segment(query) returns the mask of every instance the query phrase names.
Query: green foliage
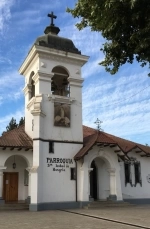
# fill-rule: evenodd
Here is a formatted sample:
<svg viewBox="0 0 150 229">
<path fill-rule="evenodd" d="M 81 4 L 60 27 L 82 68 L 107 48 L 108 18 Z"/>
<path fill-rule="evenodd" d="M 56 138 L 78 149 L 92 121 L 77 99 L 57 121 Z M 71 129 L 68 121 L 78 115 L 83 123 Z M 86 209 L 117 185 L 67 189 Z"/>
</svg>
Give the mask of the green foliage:
<svg viewBox="0 0 150 229">
<path fill-rule="evenodd" d="M 20 126 L 24 124 L 25 124 L 25 117 L 21 117 L 20 121 L 19 122 L 18 126 Z"/>
<path fill-rule="evenodd" d="M 20 120 L 18 125 L 16 122 L 16 119 L 13 118 L 13 116 L 9 123 L 6 127 L 6 131 L 3 132 L 2 135 L 7 132 L 16 128 L 24 124 L 25 122 L 25 118 L 23 117 L 22 116 Z"/>
<path fill-rule="evenodd" d="M 8 125 L 7 127 L 6 125 L 6 131 L 9 131 L 14 129 L 18 127 L 18 124 L 16 123 L 16 119 L 14 119 L 13 116 L 11 120 Z"/>
<path fill-rule="evenodd" d="M 102 36 L 107 40 L 103 45 L 100 50 L 104 52 L 105 58 L 100 64 L 105 67 L 106 71 L 110 72 L 111 74 L 115 74 L 119 69 L 120 66 L 126 63 L 133 63 L 135 58 L 140 64 L 143 68 L 147 63 L 150 68 L 150 0 L 79 0 L 76 4 L 74 9 L 67 9 L 67 12 L 71 13 L 74 18 L 80 18 L 80 22 L 76 24 L 77 28 L 80 30 L 88 26 L 90 27 L 92 31 L 96 31 L 101 32 Z"/>
</svg>

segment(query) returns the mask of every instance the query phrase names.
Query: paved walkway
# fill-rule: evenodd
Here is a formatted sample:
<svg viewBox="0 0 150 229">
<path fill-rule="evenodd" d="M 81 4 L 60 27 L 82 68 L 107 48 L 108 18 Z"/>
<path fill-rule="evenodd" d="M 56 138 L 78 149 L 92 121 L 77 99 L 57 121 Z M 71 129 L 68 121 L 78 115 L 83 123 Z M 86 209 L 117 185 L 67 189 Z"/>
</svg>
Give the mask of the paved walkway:
<svg viewBox="0 0 150 229">
<path fill-rule="evenodd" d="M 113 222 L 105 221 L 106 220 L 92 218 L 87 216 L 80 215 L 77 214 L 85 214 L 106 218 L 139 225 L 144 226 L 146 228 L 150 228 L 150 206 L 136 206 L 134 207 L 115 207 L 99 209 L 83 209 L 69 210 L 75 212 L 76 214 L 64 211 L 45 211 L 40 212 L 18 211 L 6 211 L 0 212 L 0 229 L 41 229 L 85 229 L 118 229 L 141 228 L 134 226 L 129 226 L 122 224 Z"/>
</svg>

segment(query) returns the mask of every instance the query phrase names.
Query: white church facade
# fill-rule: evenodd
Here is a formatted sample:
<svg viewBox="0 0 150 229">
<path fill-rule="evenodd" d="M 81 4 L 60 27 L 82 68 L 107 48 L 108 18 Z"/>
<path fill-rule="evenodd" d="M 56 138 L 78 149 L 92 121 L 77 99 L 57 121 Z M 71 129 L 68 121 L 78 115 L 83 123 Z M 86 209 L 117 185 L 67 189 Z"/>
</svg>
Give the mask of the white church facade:
<svg viewBox="0 0 150 229">
<path fill-rule="evenodd" d="M 44 30 L 45 34 L 37 39 L 28 54 L 20 68 L 19 73 L 25 77 L 25 85 L 24 89 L 25 101 L 25 124 L 11 131 L 7 132 L 0 137 L 0 204 L 20 201 L 24 201 L 28 202 L 30 211 L 35 211 L 52 209 L 77 208 L 87 205 L 90 201 L 99 200 L 128 201 L 132 203 L 150 203 L 150 147 L 129 141 L 82 125 L 82 87 L 83 79 L 81 73 L 82 66 L 87 62 L 89 57 L 82 55 L 80 51 L 76 48 L 71 40 L 57 36 L 60 29 L 53 24 L 53 12 L 50 16 L 52 17 L 51 25 Z"/>
</svg>

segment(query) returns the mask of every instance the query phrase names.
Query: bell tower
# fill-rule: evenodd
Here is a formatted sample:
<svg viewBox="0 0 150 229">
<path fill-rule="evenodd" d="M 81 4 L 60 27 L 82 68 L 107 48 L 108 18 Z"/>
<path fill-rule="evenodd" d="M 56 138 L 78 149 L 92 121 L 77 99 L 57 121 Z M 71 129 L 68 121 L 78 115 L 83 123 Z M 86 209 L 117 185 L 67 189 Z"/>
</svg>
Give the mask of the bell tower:
<svg viewBox="0 0 150 229">
<path fill-rule="evenodd" d="M 75 189 L 70 193 L 65 192 L 58 197 L 56 191 L 63 179 L 66 180 L 66 185 L 69 185 L 68 180 L 70 176 L 69 167 L 65 167 L 65 171 L 55 172 L 56 167 L 56 163 L 51 163 L 50 168 L 48 168 L 49 158 L 54 158 L 58 160 L 62 158 L 67 158 L 72 160 L 77 151 L 82 147 L 83 140 L 82 121 L 82 87 L 83 79 L 81 75 L 81 68 L 87 61 L 89 57 L 82 55 L 80 51 L 75 46 L 72 40 L 58 36 L 60 29 L 54 25 L 54 20 L 57 17 L 52 13 L 47 15 L 51 18 L 51 24 L 47 26 L 44 32 L 45 34 L 37 38 L 24 61 L 19 70 L 20 74 L 24 75 L 25 79 L 25 85 L 24 89 L 25 99 L 25 131 L 33 140 L 33 166 L 31 176 L 31 210 L 36 210 L 41 209 L 38 203 L 56 201 L 63 201 L 68 199 L 68 195 L 70 201 L 75 201 Z M 51 186 L 50 184 L 54 178 L 55 174 L 55 185 Z M 75 162 L 73 161 L 71 166 L 75 167 Z M 46 181 L 40 177 L 47 177 Z"/>
<path fill-rule="evenodd" d="M 81 53 L 74 45 L 70 39 L 64 38 L 58 36 L 60 29 L 54 25 L 53 20 L 57 17 L 52 13 L 47 15 L 51 18 L 51 23 L 44 31 L 45 35 L 37 38 L 34 44 L 30 50 L 25 60 L 19 70 L 20 74 L 25 75 L 25 85 L 24 89 L 25 99 L 25 129 L 28 135 L 32 138 L 40 138 L 75 141 L 82 141 L 82 85 L 83 79 L 81 75 L 81 67 L 88 61 L 88 57 L 81 54 Z"/>
</svg>

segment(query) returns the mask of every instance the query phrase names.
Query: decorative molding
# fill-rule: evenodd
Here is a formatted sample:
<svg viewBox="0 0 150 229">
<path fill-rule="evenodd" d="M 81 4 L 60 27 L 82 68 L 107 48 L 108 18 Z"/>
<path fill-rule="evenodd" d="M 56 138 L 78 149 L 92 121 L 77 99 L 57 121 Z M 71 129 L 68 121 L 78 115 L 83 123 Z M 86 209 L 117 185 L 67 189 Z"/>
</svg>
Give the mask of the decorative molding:
<svg viewBox="0 0 150 229">
<path fill-rule="evenodd" d="M 36 84 L 39 80 L 42 81 L 50 82 L 51 84 L 51 78 L 52 78 L 54 74 L 52 73 L 49 74 L 45 72 L 37 71 L 33 77 L 33 79 L 35 83 Z"/>
<path fill-rule="evenodd" d="M 34 108 L 31 112 L 31 114 L 35 115 L 33 116 L 38 116 L 45 117 L 46 115 L 42 110 L 42 101 L 43 99 L 42 94 L 38 94 L 40 95 L 36 95 L 35 98 L 33 105 Z"/>
<path fill-rule="evenodd" d="M 38 167 L 40 166 L 34 166 L 30 168 L 30 173 L 37 173 L 38 171 Z"/>
<path fill-rule="evenodd" d="M 49 139 L 37 138 L 33 138 L 33 141 L 37 141 L 37 140 L 45 142 L 53 142 L 62 143 L 75 144 L 83 144 L 83 142 L 78 141 L 74 141 L 62 140 L 64 141 L 58 140 Z"/>
<path fill-rule="evenodd" d="M 70 104 L 74 102 L 75 100 L 75 98 L 62 96 L 55 95 L 51 94 L 52 95 L 48 95 L 48 97 L 49 101 L 63 103 Z"/>
<path fill-rule="evenodd" d="M 31 92 L 32 85 L 31 84 L 27 84 L 23 89 L 24 94 L 26 95 L 30 92 Z"/>
<path fill-rule="evenodd" d="M 110 168 L 107 170 L 110 174 L 111 175 L 115 175 L 116 169 L 114 168 Z"/>
<path fill-rule="evenodd" d="M 33 104 L 34 104 L 35 98 L 36 97 L 32 97 L 27 105 L 27 106 L 28 111 Z"/>
<path fill-rule="evenodd" d="M 28 54 L 26 58 L 22 64 L 19 70 L 19 72 L 21 75 L 25 75 L 26 76 L 29 70 L 31 70 L 33 65 L 36 63 L 39 57 L 39 56 L 36 49 L 35 50 L 35 46 L 31 46 L 33 47 L 30 49 Z M 36 67 L 36 68 L 37 69 L 39 66 Z"/>
<path fill-rule="evenodd" d="M 69 77 L 68 79 L 70 86 L 82 87 L 82 84 L 84 80 L 83 78 L 77 78 Z"/>
<path fill-rule="evenodd" d="M 76 72 L 77 75 L 80 75 L 80 69 L 77 69 Z"/>
<path fill-rule="evenodd" d="M 41 46 L 35 45 L 33 45 L 28 54 L 26 58 L 22 64 L 19 70 L 19 73 L 23 75 L 26 75 L 26 73 L 36 60 L 41 58 L 54 60 L 59 62 L 63 62 L 76 64 L 80 66 L 82 66 L 88 61 L 89 57 L 90 56 L 81 55 L 72 53 L 53 49 Z"/>
<path fill-rule="evenodd" d="M 32 168 L 33 167 L 27 167 L 26 170 L 30 173 Z"/>
<path fill-rule="evenodd" d="M 38 111 L 32 110 L 31 113 L 33 116 L 38 116 L 45 117 L 47 115 L 41 111 Z"/>
<path fill-rule="evenodd" d="M 59 62 L 74 64 L 81 66 L 82 66 L 86 63 L 89 58 L 88 56 L 81 55 L 77 54 L 69 53 L 70 52 L 60 51 L 60 49 L 58 54 L 58 50 L 48 48 L 48 53 L 47 50 L 42 49 L 41 51 L 40 49 L 39 56 L 40 58 L 47 59 Z"/>
<path fill-rule="evenodd" d="M 0 166 L 0 175 L 2 175 L 3 170 L 6 170 L 7 168 L 8 167 Z"/>
<path fill-rule="evenodd" d="M 47 64 L 41 61 L 40 65 L 42 68 L 46 68 L 47 66 Z"/>
</svg>

